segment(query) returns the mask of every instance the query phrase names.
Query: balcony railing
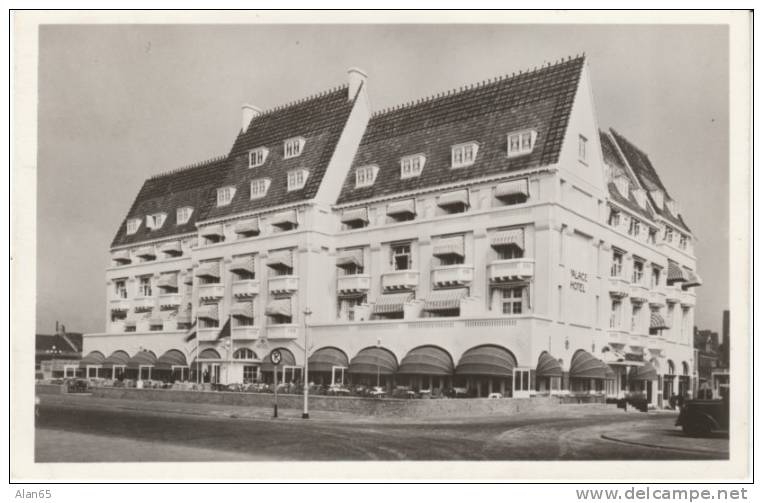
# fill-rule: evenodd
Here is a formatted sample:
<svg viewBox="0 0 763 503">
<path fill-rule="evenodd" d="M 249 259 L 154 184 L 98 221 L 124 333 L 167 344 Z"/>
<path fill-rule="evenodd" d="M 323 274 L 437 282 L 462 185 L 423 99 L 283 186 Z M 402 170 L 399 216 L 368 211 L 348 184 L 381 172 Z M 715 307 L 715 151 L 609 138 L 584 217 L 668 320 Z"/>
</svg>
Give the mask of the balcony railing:
<svg viewBox="0 0 763 503">
<path fill-rule="evenodd" d="M 168 293 L 164 294 L 160 294 L 158 299 L 160 306 L 179 306 L 181 303 L 181 295 L 177 293 Z"/>
<path fill-rule="evenodd" d="M 260 330 L 259 327 L 253 326 L 237 326 L 232 328 L 232 337 L 235 339 L 248 339 L 253 340 L 259 338 L 260 334 Z"/>
<path fill-rule="evenodd" d="M 662 289 L 658 288 L 650 291 L 649 294 L 649 304 L 653 306 L 662 306 L 666 304 L 666 294 Z"/>
<path fill-rule="evenodd" d="M 515 259 L 495 260 L 488 265 L 488 275 L 491 282 L 499 282 L 515 280 L 528 280 L 534 278 L 534 259 L 519 258 Z"/>
<path fill-rule="evenodd" d="M 621 277 L 610 277 L 608 281 L 609 283 L 609 291 L 611 296 L 619 298 L 628 296 L 630 292 L 630 282 Z"/>
<path fill-rule="evenodd" d="M 450 265 L 435 267 L 432 271 L 432 283 L 439 286 L 444 286 L 467 285 L 473 281 L 474 270 L 473 266 L 469 265 L 457 264 L 459 265 Z"/>
<path fill-rule="evenodd" d="M 339 276 L 337 279 L 337 291 L 343 293 L 366 292 L 370 289 L 370 276 L 363 274 L 354 274 L 352 275 Z"/>
<path fill-rule="evenodd" d="M 665 295 L 666 301 L 672 303 L 676 303 L 681 301 L 682 295 L 682 291 L 680 287 L 673 285 L 671 286 L 664 286 L 660 289 Z"/>
<path fill-rule="evenodd" d="M 136 297 L 133 301 L 133 306 L 136 311 L 144 311 L 153 309 L 155 306 L 155 301 L 154 297 Z"/>
<path fill-rule="evenodd" d="M 131 307 L 131 302 L 124 298 L 112 298 L 109 302 L 109 306 L 111 310 L 116 311 L 128 311 Z"/>
<path fill-rule="evenodd" d="M 681 298 L 680 302 L 682 306 L 689 307 L 693 307 L 696 303 L 696 294 L 692 291 L 681 291 Z"/>
<path fill-rule="evenodd" d="M 630 288 L 630 296 L 633 301 L 638 302 L 645 302 L 648 300 L 648 296 L 649 290 L 645 285 L 636 283 L 631 283 Z"/>
<path fill-rule="evenodd" d="M 282 324 L 280 325 L 271 325 L 267 326 L 267 340 L 292 340 L 298 338 L 298 326 L 295 324 Z"/>
<path fill-rule="evenodd" d="M 213 284 L 205 284 L 199 285 L 199 297 L 202 299 L 218 299 L 224 297 L 224 285 L 219 283 L 215 283 Z"/>
<path fill-rule="evenodd" d="M 627 344 L 629 341 L 629 335 L 628 331 L 621 327 L 612 327 L 607 330 L 608 337 L 608 341 L 612 343 L 621 344 Z"/>
<path fill-rule="evenodd" d="M 252 279 L 250 280 L 240 280 L 232 282 L 232 295 L 235 297 L 249 297 L 254 296 L 259 294 L 259 280 Z"/>
<path fill-rule="evenodd" d="M 202 342 L 207 341 L 216 341 L 218 336 L 221 329 L 220 327 L 215 327 L 211 328 L 198 328 L 198 340 Z"/>
<path fill-rule="evenodd" d="M 298 290 L 299 280 L 299 276 L 289 275 L 287 276 L 274 276 L 268 279 L 268 288 L 270 293 L 279 294 L 288 293 L 292 293 Z"/>
<path fill-rule="evenodd" d="M 391 271 L 382 274 L 382 287 L 386 290 L 399 290 L 414 289 L 418 286 L 419 280 L 419 272 L 415 270 L 400 270 L 398 271 Z"/>
</svg>

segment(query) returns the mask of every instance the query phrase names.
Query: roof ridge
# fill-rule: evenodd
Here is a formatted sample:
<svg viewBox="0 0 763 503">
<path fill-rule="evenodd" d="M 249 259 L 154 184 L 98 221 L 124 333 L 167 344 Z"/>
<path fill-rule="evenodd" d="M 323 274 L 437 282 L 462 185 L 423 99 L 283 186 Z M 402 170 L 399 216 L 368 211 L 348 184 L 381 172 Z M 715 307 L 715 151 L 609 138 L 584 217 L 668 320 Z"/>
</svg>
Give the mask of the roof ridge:
<svg viewBox="0 0 763 503">
<path fill-rule="evenodd" d="M 542 70 L 561 65 L 561 64 L 585 58 L 585 51 L 581 54 L 576 54 L 574 58 L 569 55 L 565 58 L 557 59 L 553 64 L 549 61 L 545 61 L 539 68 L 537 65 L 530 71 L 529 66 L 525 71 L 521 70 L 513 72 L 510 74 L 500 75 L 492 78 L 484 79 L 480 82 L 475 82 L 443 91 L 421 98 L 417 98 L 405 103 L 393 105 L 383 109 L 373 112 L 371 117 L 375 117 L 405 109 L 444 97 L 457 95 L 465 91 L 483 88 L 489 85 L 519 77 L 522 75 L 530 75 Z"/>
<path fill-rule="evenodd" d="M 281 104 L 277 105 L 265 110 L 255 118 L 255 120 L 269 114 L 284 110 L 293 106 L 328 96 L 328 95 L 339 91 L 345 88 L 349 88 L 349 84 L 342 84 L 316 93 Z"/>
<path fill-rule="evenodd" d="M 161 173 L 156 174 L 148 178 L 147 180 L 154 180 L 168 176 L 174 175 L 182 172 L 197 168 L 208 166 L 227 159 L 228 155 L 226 154 L 222 154 L 203 161 L 200 161 L 187 165 L 168 171 Z"/>
</svg>

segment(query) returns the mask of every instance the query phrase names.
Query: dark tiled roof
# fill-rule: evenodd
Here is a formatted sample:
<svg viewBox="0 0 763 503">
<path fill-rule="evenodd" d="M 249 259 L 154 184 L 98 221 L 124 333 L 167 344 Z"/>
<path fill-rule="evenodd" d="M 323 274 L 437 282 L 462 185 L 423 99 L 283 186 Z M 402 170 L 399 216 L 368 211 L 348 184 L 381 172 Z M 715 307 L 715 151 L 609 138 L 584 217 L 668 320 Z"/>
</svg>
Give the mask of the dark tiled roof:
<svg viewBox="0 0 763 503">
<path fill-rule="evenodd" d="M 82 333 L 66 332 L 66 339 L 57 334 L 50 335 L 44 334 L 36 334 L 35 341 L 35 350 L 39 353 L 44 353 L 56 346 L 56 348 L 62 351 L 61 356 L 68 355 L 72 355 L 76 354 L 78 358 L 82 348 Z"/>
<path fill-rule="evenodd" d="M 224 158 L 219 158 L 196 166 L 153 177 L 145 181 L 125 219 L 120 226 L 111 247 L 192 232 L 196 230 L 195 224 L 208 212 L 209 206 L 216 201 L 216 190 L 221 180 L 229 170 L 228 161 Z M 145 221 L 146 215 L 158 212 L 166 212 L 168 217 L 160 229 L 148 230 Z M 182 225 L 176 225 L 176 209 L 190 205 L 194 210 L 189 221 Z M 142 222 L 137 232 L 130 235 L 126 234 L 126 221 L 132 218 L 141 218 Z"/>
<path fill-rule="evenodd" d="M 218 186 L 236 185 L 236 192 L 231 204 L 223 207 L 211 206 L 206 218 L 213 218 L 278 205 L 286 204 L 311 199 L 315 196 L 353 106 L 353 102 L 348 99 L 348 87 L 344 86 L 337 89 L 257 117 L 251 122 L 246 132 L 240 134 L 233 146 L 229 157 L 231 168 L 227 175 L 218 182 Z M 298 168 L 307 168 L 309 173 L 305 188 L 287 193 L 287 171 Z M 301 156 L 284 160 L 283 140 L 300 136 L 306 140 Z M 250 201 L 250 181 L 259 178 L 271 178 L 271 184 L 266 197 Z M 265 164 L 255 168 L 248 168 L 248 151 L 260 147 L 267 147 L 269 151 Z"/>
<path fill-rule="evenodd" d="M 505 78 L 381 113 L 371 118 L 338 200 L 340 204 L 458 181 L 555 163 L 558 159 L 585 58 L 579 57 L 529 72 Z M 535 147 L 531 154 L 510 159 L 506 158 L 508 132 L 532 128 L 538 132 Z M 479 148 L 475 162 L 471 167 L 451 169 L 451 145 L 477 140 Z M 426 154 L 426 161 L 422 174 L 416 178 L 400 179 L 400 157 L 420 153 Z M 375 184 L 370 187 L 355 189 L 354 167 L 375 163 L 380 168 Z"/>
<path fill-rule="evenodd" d="M 655 190 L 662 190 L 665 195 L 665 200 L 670 198 L 669 194 L 648 157 L 649 156 L 613 129 L 609 130 L 623 153 L 628 163 L 633 170 L 638 179 L 640 184 L 647 192 L 657 213 L 666 220 L 683 229 L 690 232 L 688 227 L 683 220 L 681 215 L 676 217 L 664 208 L 660 208 L 654 204 L 650 191 Z"/>
<path fill-rule="evenodd" d="M 611 167 L 615 175 L 621 175 L 626 176 L 634 187 L 639 187 L 638 183 L 629 172 L 626 167 L 611 138 L 604 132 L 600 131 L 600 137 L 604 162 Z M 649 209 L 645 209 L 640 206 L 631 191 L 627 198 L 621 195 L 614 183 L 608 183 L 609 194 L 611 199 L 631 210 L 649 219 L 653 219 L 655 217 Z"/>
</svg>

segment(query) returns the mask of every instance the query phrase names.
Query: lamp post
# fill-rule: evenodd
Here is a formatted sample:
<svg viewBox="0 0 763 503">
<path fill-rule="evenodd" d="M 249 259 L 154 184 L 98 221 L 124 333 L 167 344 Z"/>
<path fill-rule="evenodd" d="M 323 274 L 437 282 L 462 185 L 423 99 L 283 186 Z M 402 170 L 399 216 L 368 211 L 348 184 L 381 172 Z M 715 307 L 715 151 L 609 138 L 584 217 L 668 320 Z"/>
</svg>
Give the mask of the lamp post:
<svg viewBox="0 0 763 503">
<path fill-rule="evenodd" d="M 308 318 L 312 313 L 311 308 L 307 307 L 303 310 L 304 318 L 304 364 L 303 387 L 303 410 L 302 419 L 309 419 L 308 402 L 309 387 L 308 380 L 308 346 L 309 342 L 308 335 Z"/>
<path fill-rule="evenodd" d="M 377 356 L 377 365 L 376 363 L 377 369 L 377 388 L 380 387 L 380 368 L 379 359 Z M 376 346 L 378 350 L 381 346 L 381 339 L 377 337 L 377 342 Z"/>
</svg>

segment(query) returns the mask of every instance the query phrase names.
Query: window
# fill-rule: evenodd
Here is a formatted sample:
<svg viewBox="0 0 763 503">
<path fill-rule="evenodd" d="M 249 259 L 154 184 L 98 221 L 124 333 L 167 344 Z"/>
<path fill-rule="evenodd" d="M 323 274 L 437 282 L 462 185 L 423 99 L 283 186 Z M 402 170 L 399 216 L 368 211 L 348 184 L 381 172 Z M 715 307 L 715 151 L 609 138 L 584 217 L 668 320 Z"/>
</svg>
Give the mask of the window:
<svg viewBox="0 0 763 503">
<path fill-rule="evenodd" d="M 470 143 L 462 144 L 452 146 L 451 151 L 451 167 L 456 168 L 465 167 L 474 164 L 478 150 L 478 145 L 475 141 Z"/>
<path fill-rule="evenodd" d="M 410 244 L 401 244 L 397 245 L 393 245 L 391 249 L 392 255 L 392 265 L 394 270 L 408 270 L 412 268 L 411 248 Z"/>
<path fill-rule="evenodd" d="M 247 365 L 243 367 L 243 384 L 249 384 L 257 382 L 258 370 L 258 366 L 253 366 Z"/>
<path fill-rule="evenodd" d="M 514 391 L 529 391 L 530 371 L 528 370 L 524 370 L 516 369 L 514 373 Z"/>
<path fill-rule="evenodd" d="M 305 139 L 301 137 L 294 137 L 296 138 L 291 138 L 284 141 L 284 158 L 287 159 L 297 157 L 301 154 L 305 143 Z"/>
<path fill-rule="evenodd" d="M 349 321 L 354 321 L 355 317 L 354 312 L 355 307 L 363 305 L 367 302 L 367 297 L 363 294 L 362 296 L 344 297 L 339 298 L 337 316 L 338 320 Z"/>
<path fill-rule="evenodd" d="M 224 206 L 230 204 L 235 194 L 236 190 L 235 186 L 229 186 L 217 189 L 217 206 Z"/>
<path fill-rule="evenodd" d="M 304 187 L 309 174 L 307 169 L 302 168 L 297 170 L 289 171 L 287 175 L 287 190 L 290 191 L 302 189 Z"/>
<path fill-rule="evenodd" d="M 138 297 L 148 297 L 152 296 L 151 276 L 144 276 L 139 278 Z"/>
<path fill-rule="evenodd" d="M 426 158 L 423 154 L 418 154 L 416 155 L 408 156 L 401 158 L 401 179 L 410 178 L 419 176 L 422 173 Z"/>
<path fill-rule="evenodd" d="M 633 265 L 632 282 L 636 284 L 641 284 L 642 282 L 644 270 L 644 263 L 638 260 L 634 260 Z"/>
<path fill-rule="evenodd" d="M 663 240 L 668 243 L 672 243 L 673 239 L 673 229 L 670 227 L 666 226 L 664 232 Z"/>
<path fill-rule="evenodd" d="M 613 227 L 618 227 L 620 224 L 620 212 L 616 210 L 612 209 L 611 208 L 608 220 L 608 224 Z"/>
<path fill-rule="evenodd" d="M 264 197 L 267 193 L 271 182 L 269 178 L 262 178 L 250 181 L 250 199 L 252 200 Z"/>
<path fill-rule="evenodd" d="M 651 286 L 653 289 L 659 287 L 660 285 L 661 273 L 661 269 L 658 267 L 653 266 L 652 268 L 651 277 Z"/>
<path fill-rule="evenodd" d="M 639 320 L 641 316 L 641 311 L 642 307 L 641 304 L 633 304 L 632 306 L 631 329 L 631 331 L 635 333 L 639 332 Z"/>
<path fill-rule="evenodd" d="M 611 303 L 610 322 L 610 328 L 615 329 L 619 329 L 621 324 L 620 321 L 621 305 L 621 301 L 617 299 L 613 299 Z"/>
<path fill-rule="evenodd" d="M 378 171 L 378 166 L 374 165 L 368 165 L 366 166 L 362 166 L 357 168 L 355 173 L 356 177 L 356 188 L 371 186 L 374 184 Z"/>
<path fill-rule="evenodd" d="M 612 261 L 610 275 L 613 277 L 621 277 L 622 271 L 623 256 L 622 252 L 618 251 L 613 251 L 612 257 Z"/>
<path fill-rule="evenodd" d="M 578 150 L 579 160 L 585 162 L 587 159 L 587 151 L 586 153 L 587 145 L 587 139 L 584 135 L 579 135 L 579 139 Z"/>
<path fill-rule="evenodd" d="M 193 211 L 193 207 L 182 207 L 177 209 L 176 214 L 176 221 L 177 225 L 181 225 L 186 223 L 189 221 Z"/>
<path fill-rule="evenodd" d="M 683 234 L 681 234 L 679 240 L 679 248 L 683 250 L 687 250 L 688 240 L 688 236 Z"/>
<path fill-rule="evenodd" d="M 119 280 L 115 280 L 114 285 L 114 289 L 115 297 L 125 299 L 127 298 L 127 293 L 126 282 L 123 278 Z"/>
<path fill-rule="evenodd" d="M 269 153 L 268 149 L 264 147 L 260 147 L 249 152 L 249 168 L 257 167 L 262 166 L 265 162 Z"/>
<path fill-rule="evenodd" d="M 501 298 L 502 314 L 521 314 L 522 312 L 523 287 L 515 287 L 511 288 L 501 289 Z"/>
<path fill-rule="evenodd" d="M 523 250 L 517 246 L 511 245 L 509 246 L 503 246 L 495 248 L 497 253 L 498 260 L 506 260 L 523 258 Z"/>
<path fill-rule="evenodd" d="M 647 242 L 650 244 L 655 244 L 656 242 L 656 236 L 657 232 L 656 229 L 650 228 L 648 232 Z"/>
<path fill-rule="evenodd" d="M 131 219 L 127 220 L 126 226 L 126 230 L 127 234 L 132 234 L 136 233 L 142 221 L 143 220 L 134 218 L 135 219 Z"/>
<path fill-rule="evenodd" d="M 257 357 L 254 351 L 248 348 L 243 348 L 236 350 L 233 356 L 234 359 L 245 360 L 253 360 L 257 358 Z"/>
<path fill-rule="evenodd" d="M 517 132 L 508 134 L 508 149 L 507 153 L 509 157 L 521 156 L 532 152 L 537 134 L 534 130 Z"/>
<path fill-rule="evenodd" d="M 155 214 L 149 215 L 146 218 L 146 224 L 149 229 L 154 230 L 161 228 L 163 224 L 166 219 L 166 213 L 159 213 Z"/>
<path fill-rule="evenodd" d="M 640 223 L 637 219 L 633 218 L 631 218 L 631 219 L 628 232 L 629 235 L 636 237 L 640 234 Z"/>
<path fill-rule="evenodd" d="M 163 329 L 163 323 L 159 323 L 158 320 L 156 321 L 151 321 L 149 328 L 150 331 L 162 331 Z"/>
</svg>

